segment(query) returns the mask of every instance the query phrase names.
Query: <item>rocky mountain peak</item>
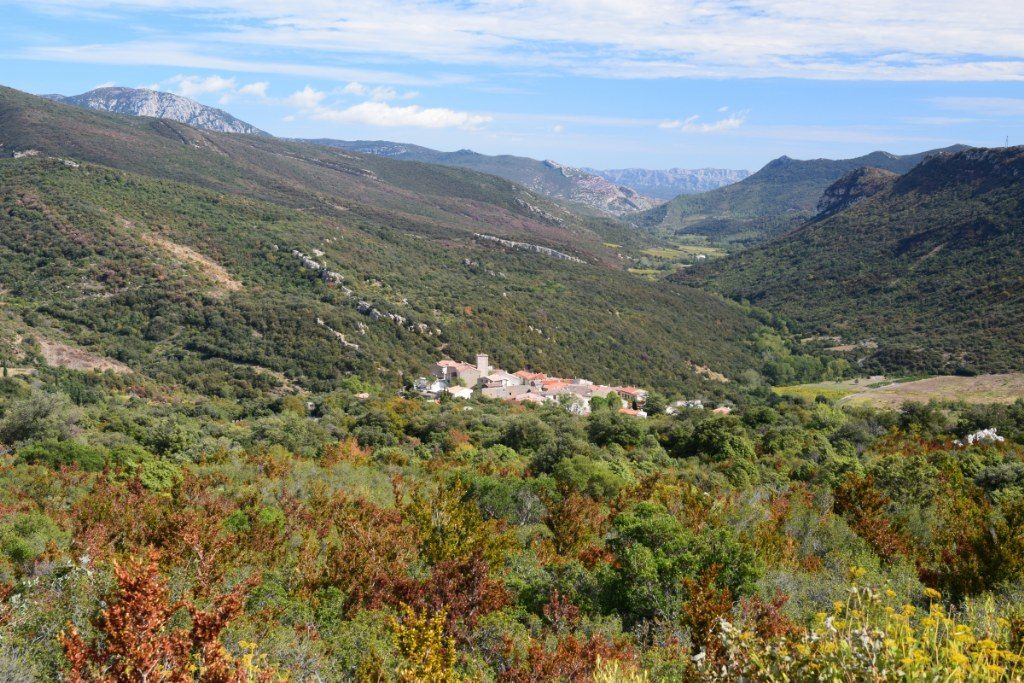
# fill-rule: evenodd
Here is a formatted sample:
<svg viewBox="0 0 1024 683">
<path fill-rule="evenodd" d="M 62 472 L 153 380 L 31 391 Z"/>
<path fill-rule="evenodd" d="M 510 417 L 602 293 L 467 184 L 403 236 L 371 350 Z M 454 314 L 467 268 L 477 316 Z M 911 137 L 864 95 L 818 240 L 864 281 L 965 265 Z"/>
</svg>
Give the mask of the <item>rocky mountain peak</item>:
<svg viewBox="0 0 1024 683">
<path fill-rule="evenodd" d="M 103 87 L 81 94 L 56 100 L 66 104 L 91 109 L 136 116 L 145 116 L 172 120 L 195 127 L 219 132 L 258 135 L 268 135 L 265 132 L 221 110 L 176 94 L 139 88 Z"/>
</svg>

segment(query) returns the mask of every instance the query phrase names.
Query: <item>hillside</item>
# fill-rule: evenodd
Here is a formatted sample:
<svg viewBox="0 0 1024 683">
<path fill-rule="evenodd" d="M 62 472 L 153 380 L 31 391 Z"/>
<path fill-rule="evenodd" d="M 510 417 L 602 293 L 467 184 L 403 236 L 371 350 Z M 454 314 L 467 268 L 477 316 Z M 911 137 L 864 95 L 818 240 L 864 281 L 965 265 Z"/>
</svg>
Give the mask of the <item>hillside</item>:
<svg viewBox="0 0 1024 683">
<path fill-rule="evenodd" d="M 741 181 L 750 175 L 749 171 L 712 168 L 689 169 L 675 168 L 660 170 L 635 168 L 600 170 L 587 168 L 585 171 L 598 175 L 615 184 L 629 187 L 646 196 L 658 199 L 669 200 L 681 194 L 693 194 L 712 190 Z"/>
<path fill-rule="evenodd" d="M 454 152 L 443 152 L 415 145 L 382 141 L 347 141 L 327 139 L 309 140 L 313 143 L 396 159 L 415 161 L 467 169 L 507 179 L 548 197 L 569 202 L 612 215 L 621 215 L 648 209 L 660 203 L 629 187 L 612 183 L 594 173 L 548 160 L 544 161 L 511 155 L 490 156 L 464 149 Z"/>
<path fill-rule="evenodd" d="M 210 107 L 180 95 L 139 88 L 101 87 L 76 96 L 43 95 L 48 99 L 79 107 L 128 115 L 168 119 L 195 127 L 219 132 L 258 135 L 268 134 L 220 109 Z"/>
<path fill-rule="evenodd" d="M 168 120 L 123 117 L 59 105 L 12 89 L 0 87 L 0 151 L 34 150 L 46 156 L 66 156 L 219 191 L 233 193 L 328 215 L 361 211 L 394 222 L 412 221 L 422 230 L 473 234 L 486 224 L 494 234 L 562 249 L 591 261 L 615 259 L 603 243 L 627 244 L 636 238 L 628 227 L 609 219 L 581 217 L 517 185 L 492 176 L 430 165 L 403 163 L 372 155 L 355 154 L 271 137 L 228 135 L 197 129 Z"/>
<path fill-rule="evenodd" d="M 217 134 L 166 121 L 125 118 L 72 108 L 5 89 L 0 92 L 0 143 L 19 158 L 0 159 L 0 184 L 5 212 L 1 281 L 7 306 L 26 328 L 19 336 L 67 343 L 170 381 L 202 383 L 237 391 L 276 379 L 323 390 L 351 373 L 397 384 L 408 381 L 441 355 L 464 357 L 487 350 L 499 364 L 664 388 L 700 384 L 687 362 L 732 375 L 756 364 L 749 341 L 758 326 L 735 305 L 695 289 L 642 282 L 616 267 L 590 224 L 504 180 L 470 172 L 354 154 L 268 138 Z M 475 234 L 499 236 L 567 252 L 585 262 L 566 261 L 473 238 Z"/>
<path fill-rule="evenodd" d="M 730 241 L 755 241 L 785 232 L 813 215 L 818 200 L 827 187 L 849 172 L 862 167 L 870 167 L 897 173 L 905 173 L 928 157 L 943 151 L 960 151 L 962 145 L 944 149 L 900 156 L 880 151 L 852 159 L 836 160 L 825 159 L 797 160 L 784 156 L 772 161 L 752 175 L 737 183 L 704 193 L 682 196 L 633 218 L 637 224 L 656 232 L 692 233 Z"/>
<path fill-rule="evenodd" d="M 974 149 L 932 157 L 904 175 L 884 178 L 887 187 L 835 214 L 827 215 L 771 242 L 676 277 L 682 282 L 699 282 L 736 299 L 742 298 L 788 317 L 804 334 L 835 335 L 846 345 L 871 342 L 853 353 L 868 354 L 884 369 L 927 372 L 1019 370 L 1024 367 L 1024 268 L 1019 255 L 1024 252 L 1024 147 L 997 149 Z"/>
</svg>

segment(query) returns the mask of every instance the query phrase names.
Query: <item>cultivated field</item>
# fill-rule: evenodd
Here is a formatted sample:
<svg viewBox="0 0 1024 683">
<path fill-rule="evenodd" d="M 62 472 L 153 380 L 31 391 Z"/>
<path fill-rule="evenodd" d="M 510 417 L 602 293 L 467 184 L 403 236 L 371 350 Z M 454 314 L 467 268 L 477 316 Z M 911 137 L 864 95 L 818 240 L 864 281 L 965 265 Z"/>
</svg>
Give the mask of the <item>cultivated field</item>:
<svg viewBox="0 0 1024 683">
<path fill-rule="evenodd" d="M 1005 373 L 971 377 L 951 376 L 939 376 L 909 381 L 878 377 L 840 382 L 826 382 L 775 388 L 777 393 L 813 399 L 820 394 L 846 404 L 855 403 L 866 403 L 881 407 L 898 407 L 906 401 L 926 402 L 932 399 L 943 401 L 965 401 L 971 403 L 1007 403 L 1024 398 L 1024 373 Z"/>
</svg>

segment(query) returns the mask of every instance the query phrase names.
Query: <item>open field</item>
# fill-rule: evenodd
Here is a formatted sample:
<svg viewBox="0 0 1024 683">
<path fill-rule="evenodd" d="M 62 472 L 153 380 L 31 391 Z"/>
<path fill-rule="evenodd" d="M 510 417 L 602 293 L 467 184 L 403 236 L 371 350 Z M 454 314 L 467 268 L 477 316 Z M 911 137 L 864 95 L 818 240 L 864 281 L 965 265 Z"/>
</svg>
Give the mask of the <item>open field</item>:
<svg viewBox="0 0 1024 683">
<path fill-rule="evenodd" d="M 681 244 L 672 246 L 656 247 L 646 249 L 641 253 L 655 258 L 668 259 L 675 259 L 687 256 L 693 256 L 702 254 L 710 258 L 715 258 L 724 256 L 726 252 L 721 248 L 703 245 L 687 244 Z"/>
<path fill-rule="evenodd" d="M 776 393 L 792 396 L 799 396 L 812 400 L 819 395 L 848 404 L 865 403 L 880 407 L 895 408 L 908 401 L 926 402 L 932 399 L 943 401 L 965 401 L 969 403 L 1009 403 L 1024 397 L 1024 373 L 1005 373 L 971 377 L 953 376 L 938 376 L 907 381 L 877 377 L 839 382 L 825 382 L 775 388 Z"/>
</svg>

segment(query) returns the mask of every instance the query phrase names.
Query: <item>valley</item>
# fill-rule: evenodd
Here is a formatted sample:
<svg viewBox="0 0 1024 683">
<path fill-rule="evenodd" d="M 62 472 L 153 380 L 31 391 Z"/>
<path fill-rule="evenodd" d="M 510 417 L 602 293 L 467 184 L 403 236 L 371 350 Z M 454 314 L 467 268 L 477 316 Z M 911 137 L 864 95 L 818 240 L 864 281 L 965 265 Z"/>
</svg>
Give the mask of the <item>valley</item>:
<svg viewBox="0 0 1024 683">
<path fill-rule="evenodd" d="M 420 92 L 449 79 L 470 93 L 487 87 L 434 65 L 392 87 L 355 82 L 279 95 L 268 80 L 171 75 L 145 89 L 106 85 L 71 98 L 0 89 L 0 680 L 15 683 L 549 683 L 1024 681 L 1024 147 L 951 147 L 903 155 L 878 152 L 846 159 L 775 159 L 754 174 L 722 168 L 597 170 L 524 156 L 318 136 L 371 127 L 432 130 L 438 145 L 454 136 L 521 149 L 524 138 L 491 133 L 513 121 L 562 150 L 603 149 L 587 127 L 641 129 L 665 136 L 649 158 L 679 155 L 746 125 L 747 111 L 724 104 L 676 119 L 471 113 L 419 103 Z M 440 24 L 417 22 L 438 3 L 421 3 L 392 26 L 418 51 Z M 251 123 L 180 94 L 156 91 L 161 82 L 211 102 L 290 111 Z M 482 30 L 446 48 L 460 55 L 478 40 L 503 45 L 523 25 L 505 21 L 501 39 Z M 228 10 L 251 41 L 260 34 L 241 6 Z M 458 2 L 445 21 L 497 12 Z M 546 38 L 544 69 L 570 48 Z M 614 14 L 614 32 L 633 21 L 641 5 Z M 618 73 L 611 102 L 636 90 Z M 362 33 L 375 26 L 377 5 L 363 9 Z M 340 73 L 326 59 L 301 74 Z M 320 37 L 350 22 L 315 21 Z M 224 7 L 200 15 L 216 25 Z M 155 44 L 154 60 L 177 53 Z"/>
</svg>

